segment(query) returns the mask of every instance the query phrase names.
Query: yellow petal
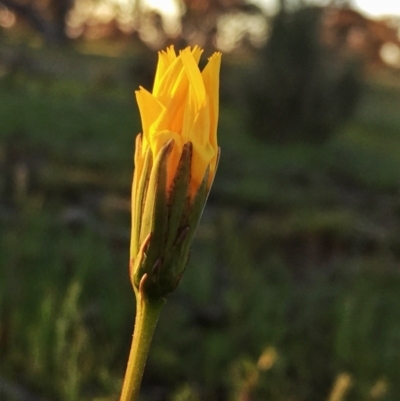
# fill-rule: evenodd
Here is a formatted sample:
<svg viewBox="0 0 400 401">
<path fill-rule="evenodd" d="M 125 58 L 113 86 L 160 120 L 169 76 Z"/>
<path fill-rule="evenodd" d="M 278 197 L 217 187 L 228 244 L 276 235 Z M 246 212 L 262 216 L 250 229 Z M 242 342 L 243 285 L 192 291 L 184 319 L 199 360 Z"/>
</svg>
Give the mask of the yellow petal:
<svg viewBox="0 0 400 401">
<path fill-rule="evenodd" d="M 208 144 L 203 148 L 201 153 L 197 152 L 193 152 L 192 158 L 191 181 L 190 185 L 191 187 L 190 192 L 192 196 L 196 193 L 203 179 L 206 170 L 209 164 L 204 164 L 204 158 L 209 160 L 213 157 L 215 152 L 210 144 Z"/>
<path fill-rule="evenodd" d="M 189 48 L 182 50 L 180 56 L 186 72 L 187 76 L 189 80 L 190 86 L 193 90 L 194 97 L 195 101 L 195 106 L 197 110 L 204 104 L 206 96 L 206 92 L 202 76 L 198 67 L 198 65 L 192 53 Z"/>
<path fill-rule="evenodd" d="M 209 142 L 208 134 L 210 129 L 209 109 L 205 104 L 196 114 L 192 128 L 191 141 L 192 139 L 193 144 L 197 146 L 198 151 L 201 153 L 203 149 Z M 207 163 L 210 161 L 208 159 Z"/>
<path fill-rule="evenodd" d="M 197 65 L 199 63 L 201 55 L 202 55 L 203 51 L 199 46 L 194 46 L 194 47 L 191 52 L 194 59 Z M 189 47 L 188 49 L 190 49 Z"/>
<path fill-rule="evenodd" d="M 176 82 L 176 80 L 180 73 L 183 68 L 182 62 L 180 58 L 176 58 L 168 67 L 163 75 L 157 83 L 153 91 L 153 95 L 157 98 L 164 103 L 168 96 L 171 92 Z"/>
<path fill-rule="evenodd" d="M 157 122 L 157 129 L 160 130 L 168 129 L 176 132 L 181 133 L 182 129 L 183 115 L 186 102 L 187 94 L 189 86 L 189 82 L 186 75 L 184 70 L 182 69 L 177 78 L 174 86 L 171 90 L 171 92 L 165 94 L 162 98 L 163 103 L 167 112 L 162 116 L 164 117 Z"/>
<path fill-rule="evenodd" d="M 184 111 L 182 125 L 182 131 L 181 133 L 184 143 L 191 141 L 192 129 L 194 122 L 196 113 L 194 100 L 193 89 L 189 87 L 188 93 L 184 107 Z"/>
<path fill-rule="evenodd" d="M 191 141 L 193 144 L 193 152 L 194 158 L 192 162 L 192 178 L 199 186 L 201 182 L 206 169 L 215 155 L 215 151 L 209 142 L 207 133 L 209 132 L 210 125 L 208 108 L 203 107 L 196 115 L 192 129 Z"/>
<path fill-rule="evenodd" d="M 173 64 L 172 63 L 177 57 L 174 48 L 174 46 L 172 45 L 168 47 L 166 51 L 169 60 L 169 64 Z"/>
<path fill-rule="evenodd" d="M 142 120 L 143 131 L 142 151 L 150 147 L 154 157 L 171 137 L 175 144 L 168 162 L 168 180 L 170 184 L 175 173 L 184 144 L 190 142 L 193 146 L 191 169 L 191 185 L 190 196 L 194 196 L 202 180 L 208 165 L 210 169 L 210 183 L 215 173 L 218 154 L 217 135 L 217 129 L 219 109 L 219 75 L 221 59 L 221 53 L 216 53 L 211 56 L 204 70 L 200 72 L 198 65 L 203 50 L 196 46 L 192 49 L 188 48 L 184 49 L 177 56 L 172 46 L 159 53 L 157 69 L 152 94 L 141 88 L 136 94 Z"/>
<path fill-rule="evenodd" d="M 212 146 L 213 146 L 216 152 L 217 148 L 217 129 L 219 110 L 219 78 L 221 59 L 221 53 L 214 53 L 210 58 L 208 63 L 202 72 L 202 75 L 207 94 L 210 113 L 210 134 L 209 139 Z"/>
<path fill-rule="evenodd" d="M 153 94 L 154 94 L 158 93 L 160 84 L 164 75 L 169 67 L 173 62 L 176 58 L 176 56 L 173 45 L 172 47 L 171 45 L 166 51 L 160 51 L 158 54 L 158 61 L 153 88 Z"/>
<path fill-rule="evenodd" d="M 141 86 L 139 91 L 135 91 L 137 101 L 141 117 L 143 133 L 148 141 L 149 130 L 152 123 L 163 113 L 164 107 L 152 94 L 142 87 Z"/>
</svg>

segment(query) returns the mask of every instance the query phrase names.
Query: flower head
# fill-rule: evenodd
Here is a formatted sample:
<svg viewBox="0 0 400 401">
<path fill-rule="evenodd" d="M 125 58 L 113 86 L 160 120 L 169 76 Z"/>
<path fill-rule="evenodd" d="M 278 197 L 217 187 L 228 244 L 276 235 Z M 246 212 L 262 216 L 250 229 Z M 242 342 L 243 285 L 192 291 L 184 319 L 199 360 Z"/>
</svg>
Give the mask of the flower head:
<svg viewBox="0 0 400 401">
<path fill-rule="evenodd" d="M 160 54 L 152 94 L 143 88 L 135 92 L 142 121 L 143 134 L 137 136 L 135 155 L 135 168 L 132 190 L 131 278 L 135 289 L 144 289 L 155 298 L 163 297 L 174 289 L 179 281 L 188 260 L 191 243 L 215 175 L 219 154 L 217 139 L 219 76 L 221 53 L 216 53 L 211 57 L 202 72 L 197 65 L 203 50 L 196 46 L 192 49 L 186 48 L 177 55 L 172 46 Z"/>
<path fill-rule="evenodd" d="M 152 94 L 143 88 L 135 92 L 142 120 L 143 132 L 142 157 L 146 153 L 147 147 L 151 149 L 153 156 L 157 155 L 166 142 L 173 138 L 174 144 L 167 165 L 167 190 L 170 186 L 177 168 L 184 144 L 190 142 L 193 148 L 191 171 L 190 196 L 193 198 L 202 181 L 207 167 L 209 167 L 209 185 L 215 174 L 218 155 L 217 134 L 217 128 L 219 109 L 219 73 L 221 57 L 221 53 L 215 53 L 209 60 L 204 70 L 200 72 L 198 62 L 203 51 L 198 47 L 184 49 L 177 56 L 172 46 L 165 51 L 160 52 Z"/>
</svg>

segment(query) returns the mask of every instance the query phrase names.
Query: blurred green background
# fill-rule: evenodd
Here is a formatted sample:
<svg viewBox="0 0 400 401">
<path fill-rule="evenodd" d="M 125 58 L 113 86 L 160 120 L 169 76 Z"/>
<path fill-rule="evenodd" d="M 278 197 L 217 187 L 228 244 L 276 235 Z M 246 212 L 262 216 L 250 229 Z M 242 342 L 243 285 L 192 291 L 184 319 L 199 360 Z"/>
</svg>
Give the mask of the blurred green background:
<svg viewBox="0 0 400 401">
<path fill-rule="evenodd" d="M 151 2 L 98 0 L 0 0 L 0 401 L 117 401 L 130 345 L 135 306 L 128 276 L 128 254 L 130 227 L 130 188 L 133 166 L 134 138 L 141 128 L 133 91 L 141 84 L 150 90 L 158 51 L 171 43 L 177 48 L 198 44 L 205 48 L 205 57 L 217 49 L 223 50 L 219 136 L 222 155 L 218 174 L 193 246 L 191 260 L 177 291 L 170 297 L 157 328 L 144 377 L 141 395 L 142 401 L 398 401 L 400 397 L 400 67 L 399 18 L 373 19 L 342 1 L 313 3 L 280 0 L 271 10 L 263 4 L 236 0 L 170 1 L 155 9 Z"/>
</svg>

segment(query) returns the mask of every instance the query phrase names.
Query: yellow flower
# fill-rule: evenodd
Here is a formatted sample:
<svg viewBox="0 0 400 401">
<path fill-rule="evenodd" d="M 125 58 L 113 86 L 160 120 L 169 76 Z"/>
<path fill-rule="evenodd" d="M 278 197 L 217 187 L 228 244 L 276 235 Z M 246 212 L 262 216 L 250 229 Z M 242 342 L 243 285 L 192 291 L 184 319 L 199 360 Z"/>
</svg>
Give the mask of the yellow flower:
<svg viewBox="0 0 400 401">
<path fill-rule="evenodd" d="M 217 128 L 219 109 L 219 74 L 221 57 L 221 53 L 214 53 L 203 71 L 199 70 L 198 63 L 203 50 L 198 47 L 184 49 L 177 56 L 172 46 L 165 51 L 159 52 L 159 59 L 152 93 L 141 87 L 136 94 L 142 121 L 143 132 L 142 153 L 137 159 L 137 163 L 143 165 L 144 157 L 149 146 L 154 158 L 171 138 L 174 142 L 172 152 L 168 160 L 167 171 L 167 191 L 170 186 L 175 175 L 184 144 L 190 142 L 193 146 L 191 169 L 190 196 L 193 198 L 202 181 L 207 167 L 209 167 L 209 186 L 214 178 L 218 156 L 217 133 Z"/>
<path fill-rule="evenodd" d="M 163 298 L 175 289 L 186 266 L 189 256 L 191 244 L 216 172 L 219 154 L 217 139 L 219 76 L 221 53 L 215 53 L 209 60 L 204 70 L 200 72 L 198 64 L 202 51 L 199 47 L 187 48 L 177 55 L 171 46 L 164 52 L 159 52 L 159 59 L 152 94 L 141 87 L 136 94 L 142 121 L 143 133 L 137 136 L 135 154 L 135 168 L 132 189 L 132 225 L 130 255 L 130 275 L 135 291 L 142 291 L 153 299 Z"/>
</svg>

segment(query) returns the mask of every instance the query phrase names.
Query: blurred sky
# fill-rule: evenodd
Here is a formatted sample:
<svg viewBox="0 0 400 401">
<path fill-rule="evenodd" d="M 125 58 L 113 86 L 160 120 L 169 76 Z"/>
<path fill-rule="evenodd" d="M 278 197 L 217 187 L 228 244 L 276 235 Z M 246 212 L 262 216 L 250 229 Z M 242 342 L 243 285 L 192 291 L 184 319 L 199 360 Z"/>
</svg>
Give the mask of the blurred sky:
<svg viewBox="0 0 400 401">
<path fill-rule="evenodd" d="M 368 15 L 376 17 L 392 15 L 400 16 L 400 0 L 350 0 L 350 5 L 355 8 Z M 259 5 L 268 11 L 272 12 L 277 9 L 278 0 L 251 0 L 255 3 Z M 328 1 L 320 0 L 311 0 L 307 3 L 319 4 L 323 5 L 328 3 Z"/>
<path fill-rule="evenodd" d="M 133 12 L 135 5 L 140 4 L 141 10 L 158 10 L 162 15 L 162 21 L 165 32 L 172 37 L 180 33 L 180 18 L 183 13 L 182 2 L 175 0 L 140 0 L 137 4 L 137 0 L 111 0 L 95 3 L 91 0 L 81 0 L 76 3 L 74 11 L 70 14 L 68 23 L 71 37 L 77 37 L 81 33 L 83 24 L 94 16 L 98 20 L 106 23 L 116 16 L 116 4 L 118 12 L 117 19 L 127 32 L 136 26 Z M 234 16 L 230 15 L 225 15 L 218 20 L 218 32 L 215 43 L 220 50 L 227 51 L 233 50 L 245 34 L 254 46 L 262 45 L 267 35 L 267 27 L 265 19 L 260 15 L 242 15 L 240 13 Z M 349 0 L 351 6 L 363 13 L 368 17 L 396 17 L 400 19 L 400 0 Z M 159 47 L 159 33 L 154 27 L 154 21 L 145 18 L 140 21 L 142 41 Z M 260 6 L 271 17 L 278 9 L 280 0 L 247 0 Z M 307 0 L 303 3 L 310 5 L 328 5 L 332 0 Z M 299 5 L 300 0 L 287 0 L 287 4 Z"/>
<path fill-rule="evenodd" d="M 400 16 L 400 0 L 353 0 L 352 4 L 364 12 L 372 16 L 378 16 L 393 15 Z"/>
<path fill-rule="evenodd" d="M 265 22 L 256 17 L 253 18 L 241 19 L 240 18 L 223 20 L 219 22 L 219 29 L 220 33 L 217 39 L 217 44 L 220 49 L 227 51 L 232 50 L 235 46 L 235 32 L 240 31 L 245 31 L 252 36 L 252 44 L 261 43 L 265 37 Z M 349 0 L 350 5 L 355 9 L 360 11 L 368 17 L 376 18 L 392 16 L 400 17 L 400 0 Z M 177 25 L 178 16 L 183 12 L 179 7 L 179 2 L 172 0 L 142 0 L 144 5 L 149 8 L 159 10 L 163 14 L 166 31 L 172 33 Z M 279 4 L 279 0 L 248 0 L 260 6 L 267 14 L 272 15 L 278 10 Z M 329 4 L 330 0 L 307 0 L 306 4 L 325 5 Z M 300 0 L 288 0 L 288 5 L 292 1 L 296 5 Z M 131 0 L 116 0 L 122 3 Z"/>
<path fill-rule="evenodd" d="M 350 3 L 354 8 L 359 10 L 368 15 L 376 17 L 392 15 L 400 16 L 400 0 L 351 0 Z M 165 0 L 161 1 L 157 0 L 144 0 L 151 8 L 155 8 L 160 10 L 167 14 L 176 14 L 178 10 L 175 0 Z M 251 0 L 253 3 L 257 4 L 267 11 L 273 13 L 278 7 L 279 0 Z M 312 0 L 308 3 L 321 4 L 326 4 L 329 2 L 322 0 Z M 130 0 L 117 0 L 122 3 Z"/>
</svg>

